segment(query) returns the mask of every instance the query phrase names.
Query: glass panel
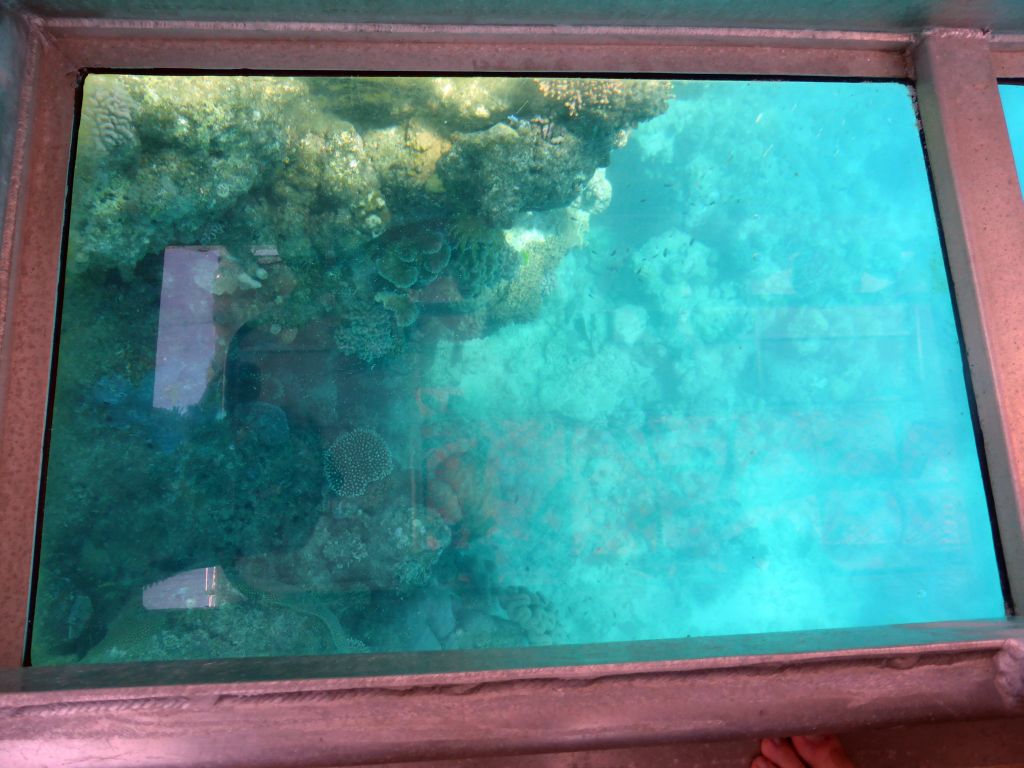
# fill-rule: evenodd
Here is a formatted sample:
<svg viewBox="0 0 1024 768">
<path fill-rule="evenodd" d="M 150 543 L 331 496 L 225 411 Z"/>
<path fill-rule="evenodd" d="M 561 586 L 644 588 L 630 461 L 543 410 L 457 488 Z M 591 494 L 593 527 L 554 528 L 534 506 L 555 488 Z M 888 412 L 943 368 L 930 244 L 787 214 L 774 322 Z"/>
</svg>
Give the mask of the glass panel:
<svg viewBox="0 0 1024 768">
<path fill-rule="evenodd" d="M 91 75 L 86 82 L 76 164 L 49 457 L 33 654 L 35 664 L 583 643 L 1002 616 L 1003 606 L 950 296 L 910 94 L 898 84 L 490 78 L 296 78 Z"/>
<path fill-rule="evenodd" d="M 1024 187 L 1024 85 L 1003 84 L 999 86 L 1000 96 L 1003 104 L 1013 152 L 1021 186 Z"/>
</svg>

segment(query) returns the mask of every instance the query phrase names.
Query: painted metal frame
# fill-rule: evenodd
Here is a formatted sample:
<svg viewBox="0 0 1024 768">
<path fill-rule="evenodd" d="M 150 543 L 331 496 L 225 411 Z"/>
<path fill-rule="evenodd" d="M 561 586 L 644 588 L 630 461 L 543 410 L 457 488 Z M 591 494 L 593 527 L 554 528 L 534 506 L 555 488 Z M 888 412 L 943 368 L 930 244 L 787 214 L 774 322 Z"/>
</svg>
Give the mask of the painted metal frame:
<svg viewBox="0 0 1024 768">
<path fill-rule="evenodd" d="M 1024 74 L 1024 41 L 961 30 L 930 30 L 920 35 L 689 29 L 473 27 L 380 25 L 175 23 L 28 19 L 28 53 L 0 259 L 0 655 L 0 748 L 7 766 L 63 765 L 280 766 L 342 765 L 597 748 L 1024 713 L 1024 620 L 989 621 L 575 647 L 36 669 L 22 668 L 29 575 L 31 571 L 76 82 L 83 70 L 209 69 L 294 71 L 597 72 L 906 79 L 916 82 L 921 118 L 980 418 L 1012 603 L 1024 606 L 1024 353 L 1023 270 L 1024 210 L 996 88 L 996 75 Z"/>
</svg>

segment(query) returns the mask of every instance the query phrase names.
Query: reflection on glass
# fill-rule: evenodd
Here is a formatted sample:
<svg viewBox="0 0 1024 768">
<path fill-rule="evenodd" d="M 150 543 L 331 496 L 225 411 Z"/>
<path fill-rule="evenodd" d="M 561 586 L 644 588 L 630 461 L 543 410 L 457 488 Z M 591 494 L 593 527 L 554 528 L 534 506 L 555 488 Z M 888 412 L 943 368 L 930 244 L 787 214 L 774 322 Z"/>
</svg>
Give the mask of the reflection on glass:
<svg viewBox="0 0 1024 768">
<path fill-rule="evenodd" d="M 1007 84 L 999 87 L 1000 96 L 1002 101 L 1014 156 L 1021 186 L 1024 187 L 1024 86 Z"/>
<path fill-rule="evenodd" d="M 1002 603 L 952 310 L 911 103 L 905 88 L 896 84 L 483 78 L 290 78 L 90 75 L 86 83 L 76 166 L 33 648 L 34 663 L 447 649 L 614 641 L 999 616 Z"/>
</svg>

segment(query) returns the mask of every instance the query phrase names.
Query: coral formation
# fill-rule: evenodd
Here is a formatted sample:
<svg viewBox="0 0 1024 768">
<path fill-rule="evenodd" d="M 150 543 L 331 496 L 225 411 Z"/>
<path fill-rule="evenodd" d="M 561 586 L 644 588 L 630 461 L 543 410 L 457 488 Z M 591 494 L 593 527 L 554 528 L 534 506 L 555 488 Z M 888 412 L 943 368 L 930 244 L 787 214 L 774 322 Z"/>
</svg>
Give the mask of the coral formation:
<svg viewBox="0 0 1024 768">
<path fill-rule="evenodd" d="M 393 318 L 382 304 L 375 303 L 367 307 L 352 311 L 347 317 L 342 318 L 335 330 L 333 338 L 337 348 L 341 353 L 354 356 L 367 363 L 372 363 L 394 352 L 401 346 L 401 339 L 395 334 Z"/>
<path fill-rule="evenodd" d="M 133 125 L 139 107 L 119 81 L 110 79 L 91 79 L 86 87 L 83 101 L 82 120 L 79 137 L 80 145 L 92 152 L 101 152 L 107 155 L 115 153 L 125 153 L 137 147 L 138 139 Z"/>
<path fill-rule="evenodd" d="M 335 247 L 351 249 L 381 235 L 385 230 L 391 215 L 380 189 L 379 177 L 358 133 L 350 123 L 338 121 L 327 130 L 307 133 L 286 159 L 289 165 L 303 174 L 305 178 L 299 179 L 286 172 L 285 179 L 292 182 L 292 187 L 312 189 L 318 200 L 318 211 L 306 211 L 307 215 L 320 223 L 334 238 Z"/>
<path fill-rule="evenodd" d="M 489 227 L 476 217 L 460 216 L 453 221 L 450 229 L 453 240 L 452 253 L 449 270 L 458 283 L 462 298 L 467 299 L 487 297 L 489 290 L 495 287 L 502 281 L 512 278 L 518 270 L 521 260 L 507 242 L 502 230 Z"/>
<path fill-rule="evenodd" d="M 530 643 L 534 645 L 549 645 L 557 642 L 560 630 L 559 621 L 554 606 L 541 594 L 530 591 L 523 587 L 510 587 L 500 594 L 499 601 L 510 619 L 523 629 Z"/>
<path fill-rule="evenodd" d="M 393 467 L 391 453 L 383 439 L 374 430 L 359 428 L 340 435 L 324 453 L 324 469 L 326 479 L 331 490 L 340 496 L 347 497 L 358 496 L 365 492 L 368 484 L 382 479 L 390 475 Z"/>
<path fill-rule="evenodd" d="M 508 322 L 529 320 L 556 288 L 556 269 L 585 236 L 588 212 L 607 204 L 610 188 L 599 171 L 631 125 L 656 112 L 657 87 L 609 81 L 573 96 L 564 84 L 532 78 L 456 77 L 321 77 L 90 75 L 86 79 L 69 229 L 62 341 L 47 489 L 48 540 L 56 557 L 40 598 L 56 612 L 38 619 L 40 656 L 102 660 L 230 655 L 233 622 L 244 653 L 324 653 L 362 649 L 350 615 L 366 608 L 352 593 L 430 589 L 450 575 L 453 528 L 460 548 L 491 535 L 500 515 L 487 440 L 410 443 L 410 475 L 395 473 L 393 456 L 379 432 L 351 425 L 372 424 L 389 437 L 420 425 L 418 382 L 466 341 L 466 361 L 481 359 L 473 344 Z M 587 391 L 599 376 L 617 382 L 645 372 L 619 351 L 589 364 L 565 338 L 532 349 L 517 371 L 491 395 L 506 400 L 494 413 L 512 413 L 542 388 L 540 403 L 581 418 L 604 418 L 620 403 Z M 204 615 L 145 617 L 124 609 L 140 588 L 180 570 L 212 566 L 235 569 L 243 601 Z M 155 339 L 194 308 L 197 334 L 212 334 L 213 353 L 198 365 L 195 402 L 174 411 L 154 405 L 155 366 L 177 363 L 154 354 Z M 529 629 L 499 617 L 493 598 L 460 611 L 459 643 L 524 643 Z M 168 263 L 189 252 L 201 266 L 184 276 L 198 306 L 177 311 L 165 293 Z M 450 599 L 444 625 L 423 641 L 436 648 L 456 634 Z M 559 358 L 550 372 L 537 370 L 537 351 Z M 400 601 L 392 606 L 396 622 L 410 622 Z M 555 381 L 571 379 L 577 388 L 556 388 Z M 305 637 L 285 639 L 286 626 Z M 140 555 L 137 541 L 155 542 Z M 283 637 L 266 641 L 259 628 Z"/>
<path fill-rule="evenodd" d="M 603 159 L 602 151 L 581 138 L 553 124 L 516 120 L 513 124 L 499 123 L 483 131 L 458 136 L 451 150 L 437 162 L 437 175 L 446 188 L 460 190 L 455 202 L 461 211 L 482 216 L 493 226 L 503 228 L 512 226 L 520 213 L 529 210 L 547 210 L 568 206 L 581 191 Z"/>
<path fill-rule="evenodd" d="M 377 294 L 375 298 L 381 305 L 393 313 L 396 326 L 400 328 L 407 327 L 415 323 L 419 315 L 418 307 L 407 294 L 403 294 L 388 292 L 382 292 Z"/>
<path fill-rule="evenodd" d="M 597 80 L 574 86 L 560 79 L 498 78 L 372 78 L 159 77 L 95 74 L 88 79 L 69 245 L 71 271 L 116 269 L 127 279 L 145 259 L 158 258 L 167 245 L 199 243 L 226 249 L 225 270 L 212 287 L 216 294 L 237 296 L 265 284 L 249 255 L 256 248 L 275 255 L 278 272 L 261 264 L 274 281 L 272 303 L 255 301 L 243 320 L 294 330 L 321 318 L 334 323 L 338 349 L 370 363 L 395 353 L 416 315 L 405 301 L 399 311 L 378 312 L 382 286 L 399 294 L 420 289 L 448 271 L 456 278 L 467 311 L 477 311 L 497 297 L 493 290 L 514 277 L 521 261 L 508 248 L 503 234 L 524 212 L 565 209 L 580 194 L 596 201 L 607 194 L 593 173 L 606 162 L 617 133 L 658 112 L 663 83 Z M 475 232 L 466 237 L 463 222 L 472 219 Z"/>
<path fill-rule="evenodd" d="M 543 97 L 559 106 L 570 119 L 591 120 L 616 128 L 634 127 L 640 122 L 654 117 L 665 112 L 672 94 L 672 82 L 665 80 L 633 80 L 573 77 L 569 78 L 536 78 L 535 82 Z"/>
<path fill-rule="evenodd" d="M 494 323 L 526 321 L 536 316 L 544 299 L 552 292 L 555 284 L 555 271 L 566 253 L 584 242 L 589 224 L 589 213 L 573 207 L 540 214 L 529 214 L 523 217 L 517 226 L 505 232 L 505 238 L 510 247 L 519 254 L 520 267 L 518 273 L 504 284 L 489 308 L 490 318 Z"/>
<path fill-rule="evenodd" d="M 388 250 L 378 258 L 377 267 L 378 274 L 398 289 L 407 289 L 412 287 L 416 282 L 419 276 L 419 271 L 416 264 L 406 261 L 401 253 L 393 250 Z"/>
<path fill-rule="evenodd" d="M 321 516 L 308 539 L 292 552 L 249 559 L 239 566 L 240 576 L 249 589 L 276 596 L 302 591 L 317 594 L 387 591 L 400 593 L 428 584 L 438 559 L 451 542 L 451 531 L 435 511 L 398 500 L 390 500 L 382 508 L 370 509 L 343 503 L 332 504 L 330 513 Z"/>
<path fill-rule="evenodd" d="M 405 289 L 429 284 L 445 270 L 451 260 L 451 249 L 442 230 L 428 224 L 412 225 L 392 231 L 376 248 L 377 273 L 396 288 Z"/>
<path fill-rule="evenodd" d="M 359 589 L 403 591 L 424 585 L 429 581 L 433 565 L 450 542 L 451 533 L 438 514 L 426 508 L 395 502 L 383 510 L 371 513 L 354 508 L 339 507 L 334 516 L 321 520 L 308 543 L 297 554 L 300 569 L 304 563 L 308 578 L 303 582 L 315 588 L 317 584 L 332 589 Z"/>
<path fill-rule="evenodd" d="M 448 267 L 451 257 L 451 249 L 443 232 L 429 222 L 417 225 L 411 225 L 393 230 L 379 242 L 375 251 L 376 271 L 394 290 L 379 291 L 373 295 L 373 300 L 390 312 L 396 329 L 403 329 L 415 324 L 421 312 L 410 290 L 430 285 Z"/>
<path fill-rule="evenodd" d="M 288 443 L 290 432 L 287 415 L 280 407 L 266 402 L 257 401 L 239 404 L 232 415 L 237 421 L 241 439 L 245 441 L 253 441 L 264 447 L 273 448 L 283 446 Z"/>
<path fill-rule="evenodd" d="M 605 168 L 598 168 L 595 172 L 582 191 L 574 206 L 581 210 L 591 214 L 596 214 L 605 211 L 611 203 L 612 193 L 612 184 L 608 181 Z"/>
<path fill-rule="evenodd" d="M 364 145 L 378 172 L 382 191 L 394 212 L 393 227 L 428 220 L 443 215 L 445 207 L 445 188 L 436 174 L 437 161 L 451 149 L 451 142 L 422 123 L 414 119 L 403 124 L 367 131 L 364 135 Z"/>
<path fill-rule="evenodd" d="M 452 439 L 452 434 L 446 433 L 447 441 L 429 451 L 426 458 L 427 503 L 449 524 L 461 523 L 475 534 L 482 534 L 495 522 L 485 514 L 485 501 L 490 491 L 486 470 L 487 461 L 486 448 L 480 441 L 468 438 Z M 449 428 L 454 431 L 455 425 L 450 424 Z"/>
<path fill-rule="evenodd" d="M 106 636 L 81 659 L 85 663 L 114 663 L 128 661 L 179 659 L 204 659 L 243 656 L 247 657 L 365 652 L 367 647 L 343 627 L 326 604 L 301 594 L 277 595 L 246 589 L 250 596 L 245 602 L 220 606 L 214 610 L 147 611 L 130 600 L 111 620 Z"/>
</svg>

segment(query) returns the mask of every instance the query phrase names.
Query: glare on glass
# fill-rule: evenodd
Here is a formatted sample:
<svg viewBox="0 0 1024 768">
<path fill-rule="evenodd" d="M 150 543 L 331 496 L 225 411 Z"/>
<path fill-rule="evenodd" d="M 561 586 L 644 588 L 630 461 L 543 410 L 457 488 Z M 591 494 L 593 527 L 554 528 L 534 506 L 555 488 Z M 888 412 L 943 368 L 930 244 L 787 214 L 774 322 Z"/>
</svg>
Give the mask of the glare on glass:
<svg viewBox="0 0 1024 768">
<path fill-rule="evenodd" d="M 50 440 L 32 657 L 36 664 L 451 649 L 606 642 L 1000 616 L 1003 606 L 957 331 L 910 94 L 901 84 L 621 80 L 569 78 L 325 78 L 90 75 L 86 81 L 78 140 Z"/>
</svg>

